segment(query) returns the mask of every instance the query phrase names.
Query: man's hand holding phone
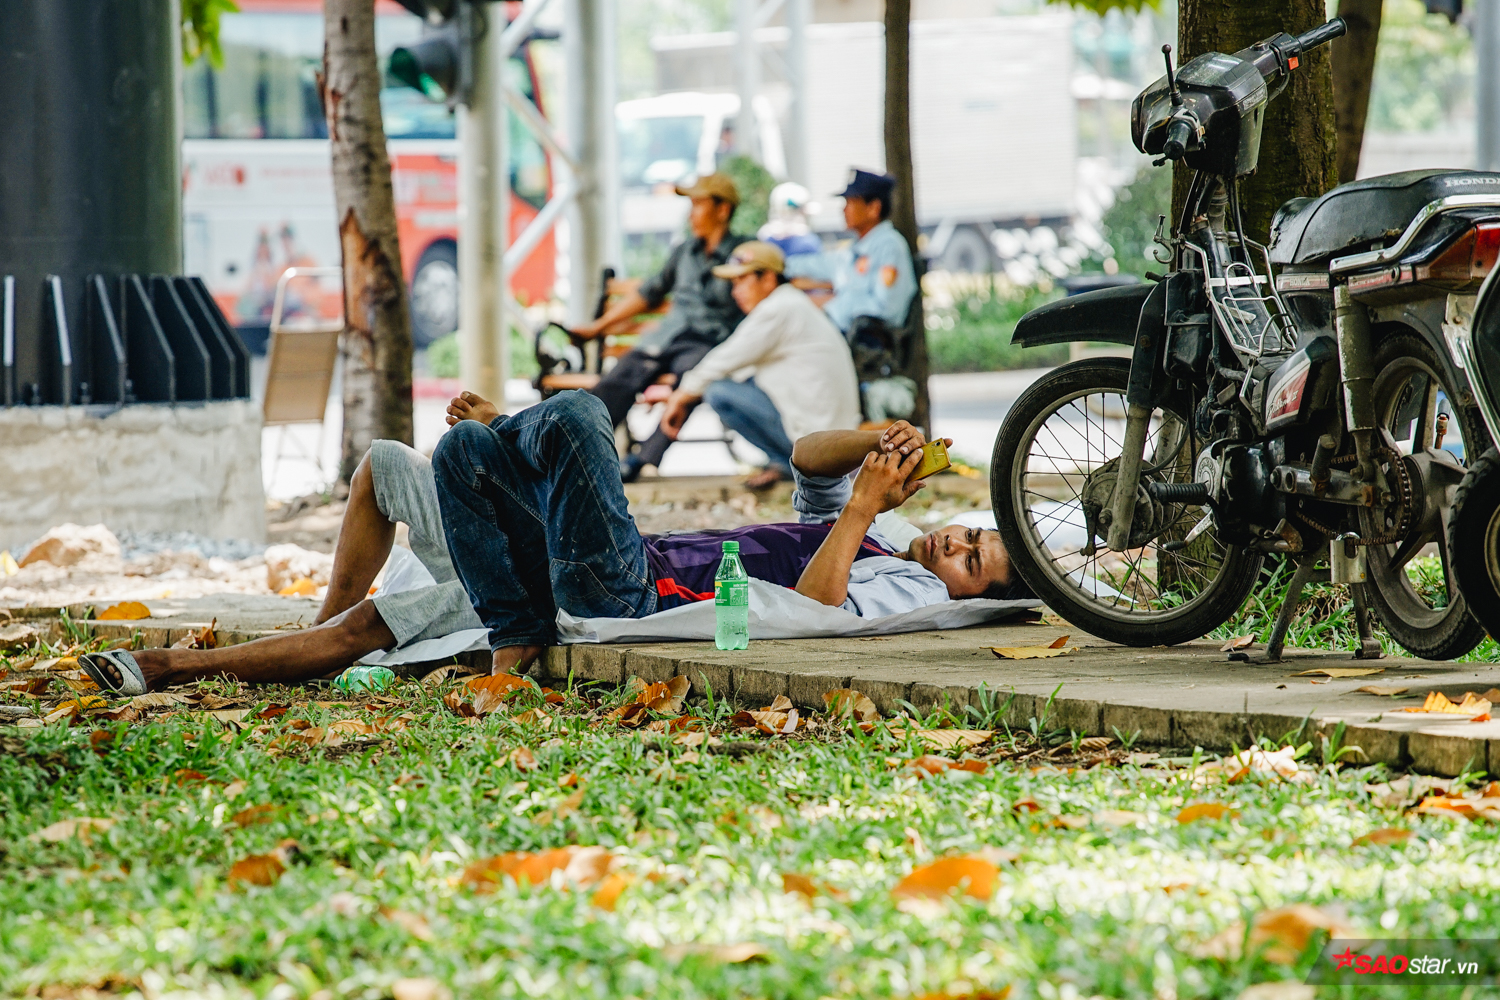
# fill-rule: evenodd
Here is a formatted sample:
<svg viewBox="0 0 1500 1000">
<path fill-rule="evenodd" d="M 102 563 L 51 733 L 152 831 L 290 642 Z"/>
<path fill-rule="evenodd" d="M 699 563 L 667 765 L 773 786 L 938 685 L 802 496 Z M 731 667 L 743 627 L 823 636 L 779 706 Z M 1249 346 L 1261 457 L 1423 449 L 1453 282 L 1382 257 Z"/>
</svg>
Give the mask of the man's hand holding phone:
<svg viewBox="0 0 1500 1000">
<path fill-rule="evenodd" d="M 918 449 L 906 455 L 894 452 L 867 455 L 854 482 L 849 507 L 861 510 L 873 519 L 875 515 L 899 507 L 924 486 L 922 482 L 909 480 L 911 475 L 922 462 L 922 451 Z"/>
</svg>

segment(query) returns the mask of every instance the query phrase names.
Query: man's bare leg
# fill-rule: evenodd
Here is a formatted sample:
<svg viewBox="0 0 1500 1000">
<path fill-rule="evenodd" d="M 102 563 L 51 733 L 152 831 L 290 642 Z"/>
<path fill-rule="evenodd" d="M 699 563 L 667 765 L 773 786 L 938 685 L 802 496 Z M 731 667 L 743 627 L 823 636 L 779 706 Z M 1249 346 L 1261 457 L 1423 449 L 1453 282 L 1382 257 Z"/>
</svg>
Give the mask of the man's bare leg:
<svg viewBox="0 0 1500 1000">
<path fill-rule="evenodd" d="M 396 638 L 370 601 L 363 601 L 328 622 L 307 629 L 211 650 L 155 649 L 135 651 L 131 654 L 142 669 L 148 688 L 156 689 L 222 675 L 250 684 L 294 684 L 317 678 L 350 664 L 364 654 L 395 645 Z"/>
<path fill-rule="evenodd" d="M 350 492 L 335 548 L 334 561 L 326 596 L 313 624 L 320 625 L 356 606 L 368 596 L 369 588 L 388 558 L 394 541 L 396 526 L 380 512 L 374 490 L 370 456 L 368 451 L 358 465 L 350 484 Z"/>
<path fill-rule="evenodd" d="M 458 396 L 451 399 L 445 419 L 449 426 L 453 426 L 463 420 L 472 419 L 487 425 L 500 415 L 500 410 L 496 405 L 472 392 L 464 391 Z"/>
</svg>

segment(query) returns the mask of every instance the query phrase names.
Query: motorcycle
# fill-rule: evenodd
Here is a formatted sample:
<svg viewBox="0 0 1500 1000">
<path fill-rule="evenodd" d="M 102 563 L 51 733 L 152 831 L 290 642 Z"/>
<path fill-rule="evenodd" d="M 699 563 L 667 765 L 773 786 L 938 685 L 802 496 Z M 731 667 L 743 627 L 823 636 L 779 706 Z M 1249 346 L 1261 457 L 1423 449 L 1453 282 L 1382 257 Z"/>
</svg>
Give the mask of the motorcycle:
<svg viewBox="0 0 1500 1000">
<path fill-rule="evenodd" d="M 1468 381 L 1476 360 L 1465 354 L 1478 289 L 1500 252 L 1500 174 L 1449 170 L 1413 171 L 1342 184 L 1320 197 L 1291 199 L 1275 213 L 1268 246 L 1245 235 L 1238 182 L 1257 168 L 1265 105 L 1282 91 L 1305 53 L 1345 33 L 1338 18 L 1299 36 L 1280 33 L 1238 52 L 1202 54 L 1173 71 L 1170 46 L 1163 46 L 1167 73 L 1137 96 L 1132 107 L 1132 138 L 1140 151 L 1193 169 L 1184 207 L 1168 235 L 1164 215 L 1156 235 L 1165 275 L 1057 300 L 1024 316 L 1012 339 L 1021 346 L 1098 341 L 1131 347 L 1131 357 L 1081 360 L 1056 368 L 1033 384 L 1012 407 L 995 442 L 990 483 L 997 524 L 1016 572 L 1060 616 L 1104 639 L 1135 646 L 1173 644 L 1201 637 L 1233 617 L 1257 585 L 1265 558 L 1279 552 L 1295 569 L 1266 648 L 1266 660 L 1278 661 L 1303 588 L 1317 578 L 1351 584 L 1361 657 L 1380 657 L 1372 611 L 1397 643 L 1419 657 L 1461 657 L 1485 637 L 1454 574 L 1461 547 L 1448 530 L 1469 462 L 1492 448 L 1497 404 L 1482 403 Z M 1492 567 L 1496 610 L 1500 605 L 1500 456 L 1490 456 Z M 1496 388 L 1500 390 L 1500 345 L 1490 346 Z M 1495 293 L 1495 324 L 1500 334 L 1500 293 Z"/>
</svg>

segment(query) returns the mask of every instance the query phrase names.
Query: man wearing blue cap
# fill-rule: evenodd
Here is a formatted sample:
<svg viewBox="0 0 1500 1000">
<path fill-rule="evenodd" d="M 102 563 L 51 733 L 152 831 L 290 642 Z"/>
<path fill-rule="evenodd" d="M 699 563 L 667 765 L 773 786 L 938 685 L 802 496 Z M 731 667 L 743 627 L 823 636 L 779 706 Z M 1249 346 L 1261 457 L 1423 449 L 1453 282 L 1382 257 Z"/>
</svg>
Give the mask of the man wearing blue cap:
<svg viewBox="0 0 1500 1000">
<path fill-rule="evenodd" d="M 818 282 L 831 284 L 834 294 L 824 307 L 826 314 L 847 337 L 854 332 L 861 317 L 871 317 L 882 322 L 888 331 L 899 331 L 905 324 L 911 303 L 918 289 L 913 261 L 906 241 L 889 220 L 895 181 L 892 176 L 852 168 L 847 186 L 839 195 L 844 198 L 844 220 L 857 237 L 850 247 L 836 251 L 788 256 L 786 272 L 800 286 L 815 287 Z"/>
</svg>

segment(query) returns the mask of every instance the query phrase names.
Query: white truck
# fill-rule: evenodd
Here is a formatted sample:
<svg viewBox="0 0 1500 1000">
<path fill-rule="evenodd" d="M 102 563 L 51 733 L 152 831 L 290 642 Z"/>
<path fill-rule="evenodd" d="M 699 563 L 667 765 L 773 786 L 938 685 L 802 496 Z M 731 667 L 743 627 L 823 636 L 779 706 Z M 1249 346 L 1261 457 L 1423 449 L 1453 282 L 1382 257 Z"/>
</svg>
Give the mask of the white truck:
<svg viewBox="0 0 1500 1000">
<path fill-rule="evenodd" d="M 925 235 L 924 252 L 935 266 L 954 271 L 989 271 L 995 262 L 995 247 L 1039 228 L 1065 228 L 1074 213 L 1077 156 L 1071 14 L 1059 11 L 1035 15 L 915 21 L 911 41 L 912 127 L 919 223 Z M 687 206 L 671 196 L 671 183 L 686 175 L 711 169 L 728 148 L 722 129 L 735 120 L 733 33 L 663 36 L 653 41 L 659 84 L 675 92 L 619 105 L 622 161 L 627 160 L 632 135 L 641 137 L 638 170 L 623 170 L 623 225 L 628 236 L 679 232 Z M 851 166 L 883 169 L 884 36 L 880 23 L 816 23 L 806 28 L 806 184 L 821 206 L 812 223 L 817 231 L 836 232 L 844 228 L 837 198 Z M 796 143 L 785 127 L 791 90 L 774 72 L 786 50 L 787 29 L 772 27 L 757 31 L 757 45 L 769 53 L 763 99 L 776 109 L 776 124 L 756 104 L 763 161 L 778 176 L 782 146 Z M 643 140 L 648 133 L 657 136 L 656 156 Z M 675 153 L 665 140 L 676 134 Z"/>
</svg>

